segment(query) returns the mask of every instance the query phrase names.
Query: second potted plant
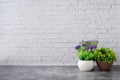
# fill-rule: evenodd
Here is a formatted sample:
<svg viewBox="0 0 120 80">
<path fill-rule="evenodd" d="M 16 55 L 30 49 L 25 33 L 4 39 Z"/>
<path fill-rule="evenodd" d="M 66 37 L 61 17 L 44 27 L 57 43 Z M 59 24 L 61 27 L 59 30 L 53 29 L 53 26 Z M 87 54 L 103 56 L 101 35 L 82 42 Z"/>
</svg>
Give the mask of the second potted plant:
<svg viewBox="0 0 120 80">
<path fill-rule="evenodd" d="M 109 48 L 103 47 L 96 49 L 95 54 L 94 56 L 99 69 L 99 70 L 104 71 L 109 71 L 111 69 L 113 62 L 117 60 L 115 55 L 114 51 Z"/>
</svg>

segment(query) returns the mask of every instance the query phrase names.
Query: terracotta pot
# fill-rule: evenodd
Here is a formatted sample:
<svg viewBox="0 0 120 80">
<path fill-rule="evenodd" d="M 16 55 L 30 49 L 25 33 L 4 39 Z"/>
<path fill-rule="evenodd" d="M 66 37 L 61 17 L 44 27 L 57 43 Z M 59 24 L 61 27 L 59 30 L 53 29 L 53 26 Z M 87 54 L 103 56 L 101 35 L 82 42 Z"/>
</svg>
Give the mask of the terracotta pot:
<svg viewBox="0 0 120 80">
<path fill-rule="evenodd" d="M 109 71 L 111 68 L 113 64 L 113 62 L 111 63 L 104 62 L 100 62 L 96 61 L 99 69 L 101 71 Z"/>
<path fill-rule="evenodd" d="M 93 60 L 89 60 L 87 61 L 83 60 L 79 60 L 77 66 L 78 64 L 79 69 L 82 71 L 92 71 L 94 67 L 94 63 Z"/>
</svg>

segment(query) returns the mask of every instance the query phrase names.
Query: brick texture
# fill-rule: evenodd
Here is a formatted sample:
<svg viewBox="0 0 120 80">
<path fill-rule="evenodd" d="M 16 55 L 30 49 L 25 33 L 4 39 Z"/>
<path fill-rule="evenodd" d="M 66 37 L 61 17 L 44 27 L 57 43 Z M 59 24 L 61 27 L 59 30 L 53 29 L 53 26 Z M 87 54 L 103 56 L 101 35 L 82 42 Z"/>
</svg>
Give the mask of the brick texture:
<svg viewBox="0 0 120 80">
<path fill-rule="evenodd" d="M 99 41 L 99 46 L 104 46 L 112 48 L 115 52 L 117 56 L 118 60 L 115 64 L 120 64 L 120 10 L 120 0 L 0 0 L 0 65 L 76 65 L 78 59 L 76 55 L 76 51 L 74 50 L 74 46 L 80 42 L 78 41 L 84 40 L 88 40 L 95 39 Z"/>
</svg>

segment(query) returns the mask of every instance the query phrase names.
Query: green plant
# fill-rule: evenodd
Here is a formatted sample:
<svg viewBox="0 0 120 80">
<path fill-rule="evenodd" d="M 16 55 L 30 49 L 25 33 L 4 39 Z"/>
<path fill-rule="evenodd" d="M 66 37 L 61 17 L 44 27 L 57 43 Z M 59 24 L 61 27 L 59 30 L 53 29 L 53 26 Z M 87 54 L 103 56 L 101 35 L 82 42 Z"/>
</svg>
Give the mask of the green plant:
<svg viewBox="0 0 120 80">
<path fill-rule="evenodd" d="M 80 44 L 75 47 L 76 50 L 78 51 L 77 54 L 80 60 L 93 60 L 94 58 L 94 52 L 97 47 L 98 41 L 94 41 L 93 40 L 89 41 L 81 41 Z"/>
<path fill-rule="evenodd" d="M 94 56 L 96 61 L 101 61 L 105 62 L 110 63 L 117 60 L 115 55 L 114 51 L 109 48 L 103 47 L 99 48 L 95 50 L 95 55 Z"/>
</svg>

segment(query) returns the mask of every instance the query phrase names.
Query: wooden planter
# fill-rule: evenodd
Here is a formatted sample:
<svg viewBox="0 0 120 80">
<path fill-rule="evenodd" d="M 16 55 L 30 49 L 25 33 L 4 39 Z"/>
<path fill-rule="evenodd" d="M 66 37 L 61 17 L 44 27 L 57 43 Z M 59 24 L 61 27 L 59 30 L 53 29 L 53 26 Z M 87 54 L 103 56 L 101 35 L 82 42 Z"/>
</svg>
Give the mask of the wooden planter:
<svg viewBox="0 0 120 80">
<path fill-rule="evenodd" d="M 96 61 L 99 69 L 101 71 L 109 71 L 111 68 L 113 64 L 113 62 L 111 63 L 104 62 L 100 62 Z"/>
</svg>

